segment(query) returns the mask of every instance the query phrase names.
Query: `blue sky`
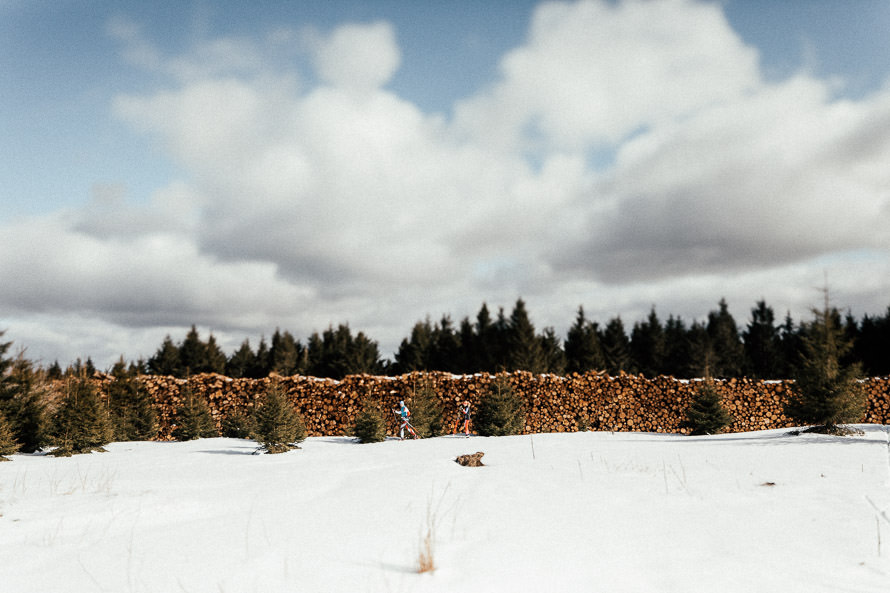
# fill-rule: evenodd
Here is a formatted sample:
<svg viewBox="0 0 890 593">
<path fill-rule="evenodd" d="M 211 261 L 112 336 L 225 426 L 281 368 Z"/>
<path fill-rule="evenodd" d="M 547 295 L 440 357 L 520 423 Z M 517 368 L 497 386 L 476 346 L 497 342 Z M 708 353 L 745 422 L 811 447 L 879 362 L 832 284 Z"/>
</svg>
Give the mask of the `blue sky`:
<svg viewBox="0 0 890 593">
<path fill-rule="evenodd" d="M 509 309 L 519 295 L 526 299 L 534 321 L 564 334 L 579 304 L 600 322 L 620 313 L 630 326 L 656 304 L 659 313 L 702 318 L 724 296 L 741 325 L 757 298 L 802 319 L 828 275 L 836 303 L 858 315 L 883 313 L 889 304 L 890 139 L 890 3 L 883 1 L 537 2 L 145 2 L 0 0 L 0 275 L 0 330 L 45 363 L 90 356 L 100 363 L 151 355 L 166 333 L 179 340 L 193 322 L 229 349 L 281 327 L 302 338 L 342 321 L 373 336 L 388 356 L 417 319 L 474 316 L 482 301 Z"/>
</svg>

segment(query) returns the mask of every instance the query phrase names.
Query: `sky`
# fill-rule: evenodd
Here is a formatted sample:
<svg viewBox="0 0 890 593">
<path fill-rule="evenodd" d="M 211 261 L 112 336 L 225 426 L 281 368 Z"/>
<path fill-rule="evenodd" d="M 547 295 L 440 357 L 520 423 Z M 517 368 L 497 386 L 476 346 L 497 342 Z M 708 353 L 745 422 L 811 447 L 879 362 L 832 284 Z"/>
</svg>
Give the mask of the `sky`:
<svg viewBox="0 0 890 593">
<path fill-rule="evenodd" d="M 372 2 L 345 1 L 257 2 L 218 1 L 0 0 L 0 331 L 31 359 L 47 364 L 90 358 L 100 367 L 153 355 L 167 334 L 179 342 L 192 324 L 231 353 L 246 338 L 254 345 L 280 327 L 301 340 L 343 322 L 373 338 L 388 359 L 419 319 L 474 318 L 483 302 L 508 314 L 522 297 L 538 330 L 551 327 L 563 337 L 580 307 L 600 324 L 620 314 L 628 329 L 654 307 L 661 318 L 704 319 L 723 297 L 742 328 L 757 300 L 765 300 L 779 318 L 807 319 L 828 285 L 833 304 L 859 317 L 886 313 L 890 297 L 890 1 L 651 0 Z"/>
</svg>

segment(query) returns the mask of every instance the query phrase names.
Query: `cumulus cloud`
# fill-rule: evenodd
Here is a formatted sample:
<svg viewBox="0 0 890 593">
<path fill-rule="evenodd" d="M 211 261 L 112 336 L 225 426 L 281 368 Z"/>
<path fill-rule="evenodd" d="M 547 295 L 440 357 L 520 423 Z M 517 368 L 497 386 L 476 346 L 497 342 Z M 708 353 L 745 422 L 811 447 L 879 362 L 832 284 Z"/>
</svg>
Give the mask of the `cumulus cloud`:
<svg viewBox="0 0 890 593">
<path fill-rule="evenodd" d="M 401 56 L 392 25 L 386 22 L 378 22 L 371 24 L 349 24 L 338 27 L 328 36 L 317 36 L 313 39 L 314 61 L 318 75 L 326 83 L 339 88 L 363 91 L 373 90 L 387 84 L 400 66 Z"/>
<path fill-rule="evenodd" d="M 663 314 L 704 315 L 721 296 L 750 303 L 773 292 L 778 310 L 812 303 L 811 288 L 829 268 L 844 303 L 866 307 L 886 297 L 860 276 L 887 272 L 890 219 L 890 87 L 858 100 L 838 98 L 833 84 L 802 72 L 786 80 L 767 81 L 758 68 L 758 54 L 734 33 L 717 3 L 584 0 L 543 4 L 535 11 L 526 41 L 503 56 L 498 80 L 455 106 L 453 117 L 430 114 L 386 88 L 402 60 L 395 32 L 389 23 L 347 24 L 326 33 L 273 32 L 266 40 L 204 39 L 183 55 L 166 56 L 126 20 L 108 26 L 131 62 L 171 77 L 152 91 L 116 95 L 111 106 L 116 117 L 161 146 L 183 175 L 157 190 L 147 204 L 130 203 L 123 192 L 106 188 L 77 210 L 6 226 L 0 234 L 0 276 L 23 279 L 0 287 L 0 301 L 6 309 L 40 316 L 75 311 L 133 328 L 201 325 L 223 331 L 253 330 L 253 335 L 279 325 L 302 335 L 346 319 L 393 350 L 417 319 L 446 312 L 473 316 L 483 300 L 508 306 L 524 296 L 538 324 L 565 330 L 581 302 L 592 315 L 644 315 L 655 302 Z M 303 42 L 309 48 L 318 81 L 265 56 L 269 47 Z"/>
<path fill-rule="evenodd" d="M 718 5 L 682 0 L 651 2 L 632 0 L 623 2 L 583 1 L 573 4 L 557 2 L 543 4 L 536 10 L 526 43 L 507 54 L 501 62 L 501 78 L 488 89 L 457 106 L 458 125 L 498 145 L 514 146 L 530 132 L 548 147 L 576 149 L 595 144 L 614 144 L 641 129 L 669 122 L 707 106 L 729 100 L 758 85 L 757 52 L 743 44 L 729 26 Z"/>
</svg>

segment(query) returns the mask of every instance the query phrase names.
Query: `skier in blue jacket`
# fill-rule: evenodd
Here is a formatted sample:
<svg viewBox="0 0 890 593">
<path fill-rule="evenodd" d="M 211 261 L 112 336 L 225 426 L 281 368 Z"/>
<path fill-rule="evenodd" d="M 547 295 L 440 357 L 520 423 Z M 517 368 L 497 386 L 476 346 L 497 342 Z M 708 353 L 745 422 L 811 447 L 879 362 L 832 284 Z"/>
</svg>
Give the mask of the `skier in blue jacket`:
<svg viewBox="0 0 890 593">
<path fill-rule="evenodd" d="M 399 434 L 400 440 L 404 440 L 404 432 L 406 427 L 410 433 L 415 439 L 419 438 L 410 422 L 410 411 L 403 401 L 399 401 L 400 407 L 398 411 L 393 410 L 395 414 L 399 417 L 401 423 L 400 425 Z"/>
</svg>

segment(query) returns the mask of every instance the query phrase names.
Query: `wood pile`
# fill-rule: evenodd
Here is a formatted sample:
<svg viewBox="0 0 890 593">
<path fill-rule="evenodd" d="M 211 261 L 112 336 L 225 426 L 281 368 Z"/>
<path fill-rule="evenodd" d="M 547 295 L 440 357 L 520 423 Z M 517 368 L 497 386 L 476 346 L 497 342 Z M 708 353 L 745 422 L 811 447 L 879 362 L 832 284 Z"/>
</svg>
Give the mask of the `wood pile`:
<svg viewBox="0 0 890 593">
<path fill-rule="evenodd" d="M 451 430 L 457 418 L 459 403 L 468 399 L 474 411 L 496 377 L 489 374 L 461 375 L 416 372 L 395 377 L 355 375 L 338 380 L 300 376 L 257 379 L 234 379 L 214 374 L 195 375 L 188 380 L 188 386 L 207 401 L 218 427 L 227 416 L 237 412 L 250 414 L 272 382 L 278 382 L 302 416 L 310 436 L 349 434 L 366 398 L 377 405 L 387 419 L 388 434 L 396 434 L 397 420 L 391 412 L 404 399 L 410 408 L 413 395 L 424 379 L 431 382 L 442 404 L 447 431 Z M 561 376 L 516 372 L 506 374 L 514 390 L 526 403 L 526 433 L 551 432 L 571 432 L 580 430 L 684 433 L 681 423 L 701 380 L 681 380 L 663 376 L 652 379 L 626 374 L 614 376 L 594 372 Z M 716 381 L 724 406 L 734 419 L 728 430 L 732 432 L 753 431 L 793 426 L 793 422 L 783 414 L 783 404 L 794 384 L 788 381 L 761 381 L 742 378 Z M 141 376 L 139 381 L 152 397 L 158 412 L 161 438 L 169 439 L 175 412 L 182 404 L 187 380 L 158 376 Z M 890 424 L 890 377 L 866 379 L 863 384 L 869 397 L 864 423 Z M 109 383 L 106 379 L 99 381 L 101 389 Z"/>
</svg>

